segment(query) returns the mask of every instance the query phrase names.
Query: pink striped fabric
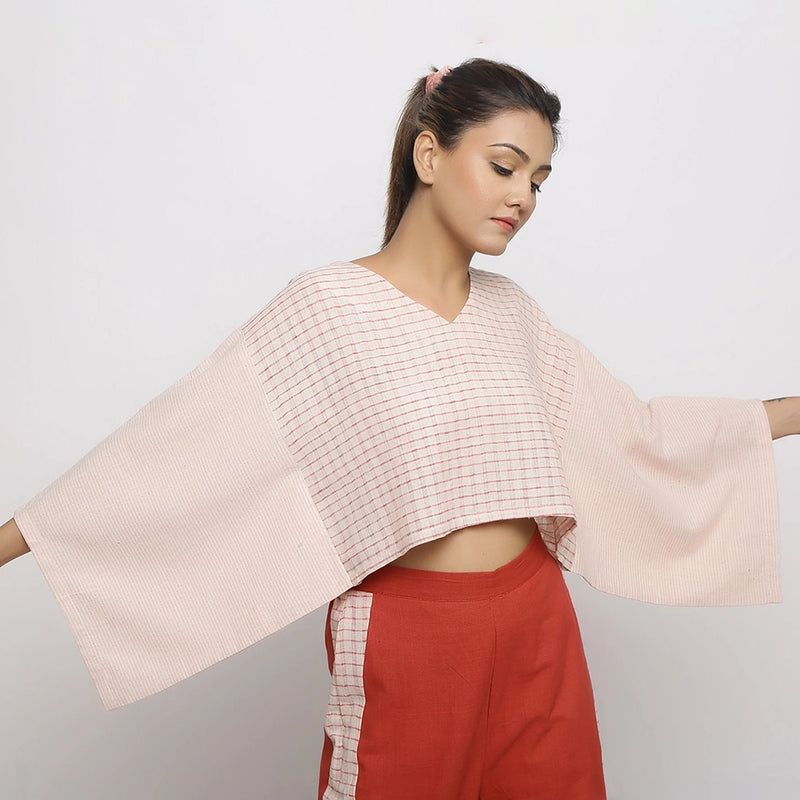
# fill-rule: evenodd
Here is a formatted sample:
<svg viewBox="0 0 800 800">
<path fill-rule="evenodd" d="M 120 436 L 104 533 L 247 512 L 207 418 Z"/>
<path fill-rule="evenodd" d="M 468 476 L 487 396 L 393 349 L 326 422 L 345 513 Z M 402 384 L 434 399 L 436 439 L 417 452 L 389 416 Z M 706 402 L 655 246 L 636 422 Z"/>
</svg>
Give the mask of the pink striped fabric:
<svg viewBox="0 0 800 800">
<path fill-rule="evenodd" d="M 413 545 L 440 537 L 460 527 L 501 518 L 534 516 L 553 541 L 554 517 L 572 518 L 573 506 L 560 462 L 558 435 L 563 437 L 569 393 L 569 363 L 556 364 L 556 339 L 531 319 L 523 326 L 521 296 L 504 276 L 472 268 L 469 300 L 453 323 L 411 300 L 377 274 L 359 265 L 338 262 L 301 274 L 276 299 L 243 327 L 248 347 L 291 452 L 304 473 L 310 493 L 348 573 L 355 583 Z M 532 357 L 538 333 L 541 339 L 543 364 L 537 369 Z"/>
<path fill-rule="evenodd" d="M 161 394 L 14 514 L 17 522 L 66 615 L 107 709 L 153 693 L 250 645 L 345 591 L 411 547 L 466 526 L 503 518 L 534 517 L 554 558 L 604 591 L 652 602 L 709 605 L 779 601 L 777 481 L 769 423 L 761 400 L 665 397 L 642 403 L 626 384 L 612 377 L 583 345 L 552 326 L 534 300 L 510 278 L 472 267 L 468 301 L 449 322 L 364 266 L 337 262 L 299 273 L 268 303 L 228 337 L 211 356 Z"/>
<path fill-rule="evenodd" d="M 358 775 L 358 761 L 357 754 L 359 739 L 355 734 L 361 730 L 361 721 L 365 705 L 365 695 L 363 671 L 373 595 L 369 592 L 353 591 L 336 598 L 331 608 L 330 625 L 334 651 L 336 655 L 333 665 L 326 718 L 324 727 L 333 747 L 328 785 L 322 800 L 349 800 L 354 797 Z"/>
</svg>

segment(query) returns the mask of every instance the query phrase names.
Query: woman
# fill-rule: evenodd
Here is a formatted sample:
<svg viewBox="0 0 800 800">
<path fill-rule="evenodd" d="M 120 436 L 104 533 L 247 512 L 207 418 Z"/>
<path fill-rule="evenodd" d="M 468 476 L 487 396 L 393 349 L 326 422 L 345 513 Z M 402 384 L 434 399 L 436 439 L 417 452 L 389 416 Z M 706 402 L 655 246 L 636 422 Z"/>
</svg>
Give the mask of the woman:
<svg viewBox="0 0 800 800">
<path fill-rule="evenodd" d="M 552 326 L 534 300 L 506 276 L 469 266 L 474 252 L 499 255 L 534 210 L 536 195 L 550 173 L 560 108 L 557 98 L 511 65 L 474 59 L 418 80 L 397 129 L 383 248 L 376 254 L 303 271 L 191 372 L 155 399 L 15 514 L 1 530 L 4 562 L 31 548 L 65 612 L 107 709 L 144 697 L 221 660 L 328 601 L 327 643 L 332 677 L 319 786 L 319 797 L 602 798 L 605 792 L 591 689 L 577 624 L 558 566 L 578 572 L 599 589 L 654 602 L 721 605 L 777 601 L 777 494 L 771 439 L 800 431 L 800 397 L 771 401 L 706 398 L 657 398 L 643 404 L 577 341 Z"/>
<path fill-rule="evenodd" d="M 359 797 L 603 797 L 602 767 L 592 694 L 574 613 L 556 562 L 548 556 L 532 517 L 520 517 L 466 526 L 430 542 L 415 546 L 330 606 L 326 633 L 334 682 L 321 770 L 319 796 L 348 796 L 349 776 L 357 773 Z M 378 274 L 404 294 L 451 322 L 459 316 L 470 294 L 469 264 L 475 251 L 499 256 L 534 211 L 537 193 L 550 174 L 560 109 L 558 98 L 515 70 L 476 62 L 451 72 L 447 67 L 416 82 L 401 116 L 393 151 L 384 242 L 381 252 L 352 261 Z M 348 623 L 366 589 L 371 594 L 368 644 L 356 639 L 369 656 L 360 677 L 338 664 L 330 627 L 333 614 L 337 646 L 354 647 L 354 633 Z M 363 687 L 359 721 L 337 702 L 337 680 L 352 699 L 353 678 Z M 505 676 L 495 671 L 494 646 L 509 648 Z M 488 613 L 517 622 L 514 626 L 489 624 Z M 555 629 L 543 658 L 541 641 L 549 624 Z"/>
</svg>

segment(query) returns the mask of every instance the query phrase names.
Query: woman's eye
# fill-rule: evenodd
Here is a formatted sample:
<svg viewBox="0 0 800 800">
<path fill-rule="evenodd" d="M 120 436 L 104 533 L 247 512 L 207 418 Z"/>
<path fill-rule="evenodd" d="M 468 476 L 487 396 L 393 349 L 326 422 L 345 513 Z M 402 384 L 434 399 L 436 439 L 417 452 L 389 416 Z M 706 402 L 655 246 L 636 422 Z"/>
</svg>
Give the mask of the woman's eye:
<svg viewBox="0 0 800 800">
<path fill-rule="evenodd" d="M 507 176 L 512 174 L 512 170 L 503 167 L 491 161 L 493 167 L 495 171 L 502 175 Z"/>
<path fill-rule="evenodd" d="M 501 166 L 493 162 L 490 162 L 492 166 L 497 173 L 501 175 L 507 176 L 512 174 L 512 170 Z M 531 182 L 531 186 L 532 192 L 536 193 L 540 193 L 541 189 L 540 185 L 534 182 Z"/>
</svg>

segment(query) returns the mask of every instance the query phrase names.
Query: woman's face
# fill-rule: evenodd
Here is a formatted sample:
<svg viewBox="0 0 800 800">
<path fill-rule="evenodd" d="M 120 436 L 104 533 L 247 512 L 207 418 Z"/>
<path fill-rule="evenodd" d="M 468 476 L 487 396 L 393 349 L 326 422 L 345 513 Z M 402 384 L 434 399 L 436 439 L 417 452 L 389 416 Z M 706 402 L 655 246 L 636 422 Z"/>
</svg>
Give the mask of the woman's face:
<svg viewBox="0 0 800 800">
<path fill-rule="evenodd" d="M 554 140 L 551 124 L 535 111 L 509 111 L 496 117 L 486 124 L 468 129 L 457 146 L 450 152 L 442 150 L 434 140 L 429 156 L 429 170 L 422 181 L 430 185 L 432 207 L 445 232 L 465 251 L 496 255 L 504 251 L 508 242 L 523 226 L 535 209 L 537 188 L 549 177 Z M 499 218 L 510 218 L 513 226 L 500 223 Z"/>
</svg>

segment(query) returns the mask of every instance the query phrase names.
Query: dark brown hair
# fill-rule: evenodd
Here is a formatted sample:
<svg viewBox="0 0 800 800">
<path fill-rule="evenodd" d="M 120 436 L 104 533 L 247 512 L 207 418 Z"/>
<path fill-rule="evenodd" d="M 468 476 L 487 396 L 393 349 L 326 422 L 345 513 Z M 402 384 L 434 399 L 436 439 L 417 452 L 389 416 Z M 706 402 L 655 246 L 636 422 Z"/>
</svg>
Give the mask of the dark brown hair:
<svg viewBox="0 0 800 800">
<path fill-rule="evenodd" d="M 426 76 L 416 81 L 411 90 L 398 122 L 392 154 L 386 208 L 383 247 L 387 245 L 394 234 L 416 186 L 417 175 L 413 160 L 413 149 L 416 138 L 423 129 L 433 131 L 444 150 L 453 150 L 469 128 L 486 123 L 501 113 L 514 110 L 534 110 L 551 124 L 556 147 L 561 136 L 557 126 L 561 109 L 559 98 L 522 71 L 511 65 L 482 58 L 472 58 L 453 68 L 430 93 L 426 94 Z"/>
</svg>

